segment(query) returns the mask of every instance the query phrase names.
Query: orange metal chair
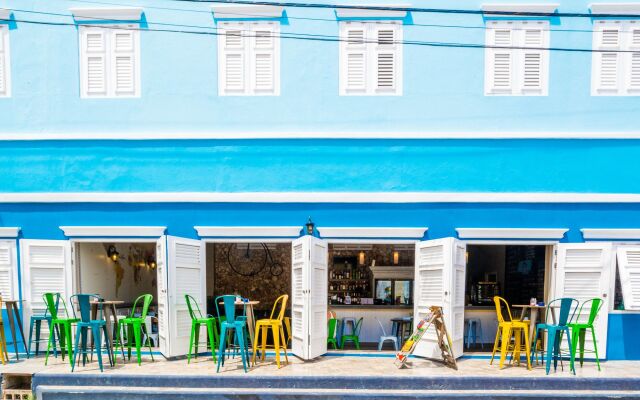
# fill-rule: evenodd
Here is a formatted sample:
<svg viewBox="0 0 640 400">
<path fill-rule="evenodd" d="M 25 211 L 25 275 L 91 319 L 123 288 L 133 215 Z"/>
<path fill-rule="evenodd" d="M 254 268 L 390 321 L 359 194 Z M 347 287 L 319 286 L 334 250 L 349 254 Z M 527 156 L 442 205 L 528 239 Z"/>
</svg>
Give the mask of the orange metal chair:
<svg viewBox="0 0 640 400">
<path fill-rule="evenodd" d="M 513 358 L 519 366 L 520 363 L 520 353 L 523 349 L 527 358 L 527 368 L 531 370 L 530 354 L 531 356 L 531 349 L 529 341 L 529 331 L 530 321 L 526 320 L 521 321 L 513 319 L 509 306 L 505 299 L 495 295 L 494 300 L 498 322 L 498 328 L 495 339 L 490 364 L 492 364 L 496 351 L 500 346 L 500 360 L 499 367 L 503 368 L 505 360 L 509 352 L 513 352 Z M 508 313 L 508 320 L 504 318 L 502 308 L 503 304 Z M 524 335 L 524 349 L 522 345 L 522 338 Z M 513 344 L 510 343 L 513 336 Z"/>
<path fill-rule="evenodd" d="M 267 347 L 267 338 L 270 327 L 271 329 L 274 341 L 273 348 L 275 352 L 277 368 L 280 368 L 280 349 L 284 350 L 285 360 L 288 365 L 288 360 L 286 344 L 287 342 L 285 338 L 283 322 L 289 295 L 282 295 L 276 299 L 269 319 L 262 319 L 257 321 L 255 330 L 256 336 L 253 342 L 253 347 L 252 364 L 255 364 L 258 340 L 261 339 L 261 360 L 264 361 Z M 278 305 L 280 307 L 276 317 L 274 318 L 278 309 Z"/>
</svg>

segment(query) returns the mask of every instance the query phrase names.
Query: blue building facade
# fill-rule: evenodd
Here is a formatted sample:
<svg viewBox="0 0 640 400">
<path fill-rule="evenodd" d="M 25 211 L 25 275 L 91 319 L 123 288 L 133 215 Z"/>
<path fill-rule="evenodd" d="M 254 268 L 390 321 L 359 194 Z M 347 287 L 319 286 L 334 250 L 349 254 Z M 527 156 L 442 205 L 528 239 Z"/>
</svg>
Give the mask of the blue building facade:
<svg viewBox="0 0 640 400">
<path fill-rule="evenodd" d="M 451 237 L 454 244 L 536 243 L 555 248 L 549 295 L 571 294 L 570 276 L 597 282 L 592 295 L 606 298 L 599 350 L 609 359 L 640 359 L 640 349 L 631 345 L 632 334 L 640 324 L 640 299 L 633 298 L 635 266 L 627 259 L 640 239 L 640 185 L 636 176 L 640 166 L 640 52 L 640 7 L 640 3 L 589 2 L 578 0 L 518 4 L 474 1 L 430 3 L 428 11 L 419 3 L 367 8 L 335 7 L 329 2 L 310 7 L 139 0 L 123 4 L 55 1 L 49 2 L 2 0 L 0 5 L 3 83 L 0 98 L 0 231 L 8 253 L 3 297 L 22 297 L 25 317 L 36 310 L 35 270 L 44 268 L 31 248 L 59 248 L 63 291 L 74 292 L 72 258 L 65 246 L 91 239 L 157 241 L 165 259 L 159 279 L 169 286 L 164 303 L 166 323 L 161 329 L 166 356 L 181 355 L 178 294 L 170 291 L 180 267 L 164 235 L 185 239 L 183 244 L 223 240 L 298 240 L 309 217 L 317 224 L 314 234 L 319 241 L 350 240 L 427 242 Z M 571 264 L 572 254 L 590 253 L 589 268 Z M 615 280 L 619 278 L 624 305 L 614 310 Z"/>
</svg>

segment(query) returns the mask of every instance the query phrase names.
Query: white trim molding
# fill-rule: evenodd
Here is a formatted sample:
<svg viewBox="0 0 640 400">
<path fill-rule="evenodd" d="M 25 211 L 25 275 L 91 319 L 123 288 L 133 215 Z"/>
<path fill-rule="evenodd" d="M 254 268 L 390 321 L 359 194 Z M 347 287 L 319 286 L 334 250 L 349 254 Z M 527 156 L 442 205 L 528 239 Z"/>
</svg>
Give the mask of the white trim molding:
<svg viewBox="0 0 640 400">
<path fill-rule="evenodd" d="M 556 193 L 534 192 L 32 192 L 10 193 L 0 193 L 0 203 L 169 203 L 328 203 L 537 203 L 640 203 L 640 194 L 626 193 Z"/>
<path fill-rule="evenodd" d="M 263 237 L 288 238 L 299 237 L 303 226 L 193 226 L 199 237 Z"/>
<path fill-rule="evenodd" d="M 526 13 L 533 13 L 550 14 L 555 12 L 560 4 L 552 3 L 516 3 L 508 4 L 504 3 L 500 4 L 495 4 L 481 4 L 481 10 L 485 13 L 490 14 L 493 12 L 503 12 Z M 491 16 L 496 16 L 512 18 L 514 17 L 513 15 L 495 14 Z"/>
<path fill-rule="evenodd" d="M 165 226 L 60 226 L 59 228 L 63 231 L 65 236 L 70 237 L 158 237 L 164 235 L 166 228 Z"/>
<path fill-rule="evenodd" d="M 640 239 L 640 229 L 594 229 L 586 228 L 581 230 L 584 239 L 615 239 L 619 240 L 624 239 Z"/>
<path fill-rule="evenodd" d="M 336 8 L 335 10 L 337 18 L 405 18 L 408 12 L 404 10 L 390 10 L 378 9 L 356 8 Z M 391 5 L 387 4 L 354 4 L 354 6 L 363 7 L 375 7 L 408 8 L 412 5 L 406 4 L 395 4 Z"/>
<path fill-rule="evenodd" d="M 456 230 L 460 239 L 553 239 L 558 240 L 563 238 L 568 229 L 560 228 L 456 228 Z"/>
<path fill-rule="evenodd" d="M 69 10 L 72 14 L 75 20 L 82 21 L 93 21 L 97 22 L 102 21 L 138 21 L 142 19 L 143 8 L 139 7 L 119 7 L 107 8 L 101 7 L 103 8 L 70 8 Z"/>
<path fill-rule="evenodd" d="M 284 6 L 259 5 L 241 4 L 218 4 L 212 6 L 211 10 L 214 15 L 214 18 L 221 19 L 229 18 L 230 19 L 240 19 L 263 18 L 281 18 L 284 11 Z"/>
<path fill-rule="evenodd" d="M 594 3 L 590 4 L 590 9 L 592 14 L 597 14 L 620 15 L 622 16 L 627 15 L 640 15 L 640 1 L 635 3 Z"/>
<path fill-rule="evenodd" d="M 321 237 L 326 238 L 395 238 L 418 239 L 423 238 L 429 228 L 423 227 L 339 227 L 316 227 Z"/>
<path fill-rule="evenodd" d="M 0 227 L 0 238 L 16 238 L 18 235 L 21 229 L 20 227 Z"/>
<path fill-rule="evenodd" d="M 9 20 L 12 12 L 12 10 L 8 9 L 0 8 L 0 20 Z"/>
</svg>

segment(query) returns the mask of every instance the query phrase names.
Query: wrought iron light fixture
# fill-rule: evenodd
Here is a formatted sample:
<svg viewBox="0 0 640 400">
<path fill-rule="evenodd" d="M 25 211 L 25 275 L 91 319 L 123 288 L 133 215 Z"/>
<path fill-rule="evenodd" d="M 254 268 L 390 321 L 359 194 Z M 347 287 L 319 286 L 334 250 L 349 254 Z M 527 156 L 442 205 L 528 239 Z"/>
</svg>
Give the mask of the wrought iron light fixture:
<svg viewBox="0 0 640 400">
<path fill-rule="evenodd" d="M 114 245 L 110 245 L 107 250 L 107 254 L 108 258 L 112 260 L 113 262 L 117 262 L 119 258 L 119 254 Z"/>
<path fill-rule="evenodd" d="M 315 224 L 312 221 L 310 216 L 309 215 L 308 221 L 305 225 L 306 229 L 306 234 L 309 235 L 313 235 L 314 231 Z"/>
</svg>

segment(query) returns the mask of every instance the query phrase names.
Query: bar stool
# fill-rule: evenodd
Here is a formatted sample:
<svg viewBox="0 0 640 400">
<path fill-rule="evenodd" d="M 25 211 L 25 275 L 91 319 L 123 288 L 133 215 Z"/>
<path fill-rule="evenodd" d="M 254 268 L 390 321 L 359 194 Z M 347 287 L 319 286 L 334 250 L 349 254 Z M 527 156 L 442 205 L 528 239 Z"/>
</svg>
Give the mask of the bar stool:
<svg viewBox="0 0 640 400">
<path fill-rule="evenodd" d="M 483 348 L 483 344 L 482 337 L 483 337 L 481 321 L 479 318 L 469 318 L 464 320 L 467 333 L 464 337 L 464 341 L 466 342 L 466 348 L 469 349 L 471 342 L 471 338 L 473 338 L 473 344 L 476 345 L 478 336 L 479 334 L 481 348 Z"/>
<path fill-rule="evenodd" d="M 344 317 L 343 319 L 342 317 L 341 332 L 341 337 L 346 335 L 350 335 L 354 334 L 356 325 L 356 318 L 352 317 Z M 346 332 L 345 331 L 347 327 L 348 324 L 350 324 L 350 330 Z"/>
<path fill-rule="evenodd" d="M 40 350 L 39 345 L 42 342 L 47 342 L 49 338 L 45 339 L 40 339 L 42 321 L 46 321 L 48 329 L 52 329 L 51 324 L 51 317 L 49 314 L 48 309 L 46 309 L 44 314 L 38 315 L 33 315 L 30 317 L 29 338 L 27 346 L 27 358 L 29 358 L 32 344 L 35 344 L 35 356 L 38 356 L 39 350 Z M 54 356 L 57 357 L 57 349 L 58 348 L 54 347 Z M 35 330 L 35 340 L 33 340 L 34 328 Z"/>
</svg>

